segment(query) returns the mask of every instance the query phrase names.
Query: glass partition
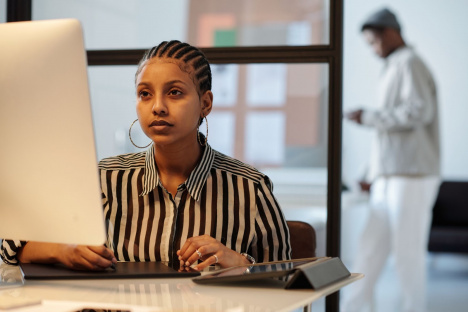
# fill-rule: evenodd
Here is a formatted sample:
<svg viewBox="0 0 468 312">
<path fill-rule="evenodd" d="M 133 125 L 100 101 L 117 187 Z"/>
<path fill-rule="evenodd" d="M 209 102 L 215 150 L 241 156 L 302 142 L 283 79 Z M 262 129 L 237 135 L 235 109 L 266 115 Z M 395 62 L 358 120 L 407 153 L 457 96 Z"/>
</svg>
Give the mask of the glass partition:
<svg viewBox="0 0 468 312">
<path fill-rule="evenodd" d="M 340 207 L 336 175 L 340 172 L 341 138 L 341 124 L 333 122 L 337 118 L 341 119 L 341 59 L 342 0 L 333 2 L 322 0 L 232 0 L 140 0 L 136 1 L 114 0 L 32 0 L 32 16 L 34 20 L 61 18 L 78 18 L 83 24 L 86 48 L 115 59 L 114 49 L 120 57 L 112 64 L 128 64 L 128 55 L 134 55 L 134 49 L 146 49 L 164 40 L 179 39 L 200 47 L 219 47 L 208 51 L 215 54 L 214 63 L 236 62 L 249 65 L 226 64 L 213 66 L 215 101 L 215 108 L 209 117 L 210 133 L 209 142 L 215 148 L 255 166 L 270 176 L 275 186 L 275 193 L 289 220 L 301 220 L 311 223 L 317 230 L 319 256 L 325 255 L 326 227 L 332 230 L 339 225 Z M 137 150 L 128 141 L 128 128 L 136 116 L 135 110 L 134 79 L 135 66 L 91 66 L 89 72 L 99 158 Z M 329 256 L 339 255 L 339 239 L 331 235 L 328 242 Z M 135 125 L 132 135 L 137 143 L 143 146 L 149 141 Z M 338 302 L 335 294 L 327 298 L 332 307 Z M 304 62 L 327 62 L 333 65 L 308 63 Z M 331 195 L 327 204 L 327 188 Z M 336 178 L 327 181 L 328 174 Z M 253 64 L 258 61 L 271 64 Z M 326 124 L 331 117 L 330 129 Z M 268 46 L 278 46 L 270 50 Z"/>
<path fill-rule="evenodd" d="M 323 44 L 329 44 L 329 1 L 321 0 L 282 0 L 274 1 L 274 6 L 270 0 L 240 0 L 236 1 L 220 0 L 178 0 L 164 1 L 142 0 L 137 1 L 115 0 L 102 0 L 98 1 L 86 0 L 42 0 L 33 2 L 32 16 L 34 20 L 65 18 L 77 18 L 82 22 L 85 34 L 85 42 L 87 49 L 128 49 L 147 48 L 165 40 L 178 39 L 200 47 L 255 46 L 285 45 L 296 46 Z"/>
<path fill-rule="evenodd" d="M 329 1 L 319 0 L 281 0 L 272 2 L 271 0 L 240 0 L 236 1 L 220 0 L 195 0 L 190 2 L 189 9 L 189 17 L 188 40 L 201 47 L 225 46 L 297 46 L 323 44 L 329 44 Z"/>
</svg>

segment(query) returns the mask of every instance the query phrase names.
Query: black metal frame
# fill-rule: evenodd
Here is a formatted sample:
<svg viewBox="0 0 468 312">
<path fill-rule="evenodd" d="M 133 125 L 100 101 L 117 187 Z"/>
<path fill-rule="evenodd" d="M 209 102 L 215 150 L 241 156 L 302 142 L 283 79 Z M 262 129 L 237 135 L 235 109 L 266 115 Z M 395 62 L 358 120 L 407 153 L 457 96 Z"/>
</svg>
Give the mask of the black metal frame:
<svg viewBox="0 0 468 312">
<path fill-rule="evenodd" d="M 327 196 L 327 235 L 326 248 L 327 256 L 340 257 L 341 215 L 341 163 L 342 141 L 342 85 L 343 51 L 343 0 L 330 0 L 330 45 L 302 46 L 295 47 L 287 46 L 247 47 L 209 48 L 202 49 L 211 63 L 219 64 L 236 63 L 240 64 L 257 63 L 325 63 L 329 64 L 328 139 L 328 173 Z M 138 49 L 128 50 L 92 50 L 87 52 L 88 64 L 92 66 L 115 65 L 136 65 L 143 54 L 145 50 Z M 32 14 L 32 0 L 7 0 L 7 22 L 31 20 Z M 337 292 L 326 298 L 326 311 L 339 311 L 339 293 Z"/>
<path fill-rule="evenodd" d="M 27 21 L 32 19 L 32 0 L 7 0 L 7 22 Z"/>
</svg>

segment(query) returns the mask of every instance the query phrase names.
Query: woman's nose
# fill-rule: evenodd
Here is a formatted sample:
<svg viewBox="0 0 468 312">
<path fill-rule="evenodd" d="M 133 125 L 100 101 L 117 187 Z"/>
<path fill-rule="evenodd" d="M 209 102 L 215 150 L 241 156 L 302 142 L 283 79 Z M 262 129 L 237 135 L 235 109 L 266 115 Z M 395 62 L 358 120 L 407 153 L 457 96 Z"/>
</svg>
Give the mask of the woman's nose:
<svg viewBox="0 0 468 312">
<path fill-rule="evenodd" d="M 167 108 L 163 99 L 164 98 L 158 97 L 156 97 L 153 103 L 152 111 L 154 115 L 163 115 L 167 114 Z"/>
</svg>

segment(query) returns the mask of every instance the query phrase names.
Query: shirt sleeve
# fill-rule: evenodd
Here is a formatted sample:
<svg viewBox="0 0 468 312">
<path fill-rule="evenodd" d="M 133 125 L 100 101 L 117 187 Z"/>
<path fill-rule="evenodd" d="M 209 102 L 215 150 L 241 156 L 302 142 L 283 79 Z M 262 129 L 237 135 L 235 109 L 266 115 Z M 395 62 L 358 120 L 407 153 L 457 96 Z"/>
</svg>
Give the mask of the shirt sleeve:
<svg viewBox="0 0 468 312">
<path fill-rule="evenodd" d="M 363 125 L 373 127 L 379 130 L 388 131 L 397 130 L 395 131 L 409 130 L 429 124 L 435 118 L 436 104 L 436 91 L 435 84 L 430 73 L 420 59 L 416 58 L 412 58 L 399 69 L 399 74 L 394 78 L 399 80 L 400 86 L 394 91 L 399 93 L 394 95 L 396 99 L 395 105 L 377 110 L 364 110 L 361 119 Z"/>
<path fill-rule="evenodd" d="M 107 190 L 107 184 L 106 175 L 104 170 L 99 170 L 100 179 L 101 193 L 101 201 L 104 213 L 105 214 L 108 209 L 109 203 L 109 201 L 107 195 L 106 196 Z M 110 224 L 110 220 L 109 221 L 106 217 L 105 223 L 106 221 L 106 234 L 107 232 L 105 246 L 111 249 L 115 252 L 115 246 L 113 242 L 113 229 L 111 232 L 109 228 Z"/>
<path fill-rule="evenodd" d="M 283 260 L 287 260 L 291 259 L 291 251 L 289 231 L 285 218 L 272 192 L 274 187 L 267 176 L 260 183 L 257 190 L 256 199 L 257 210 L 255 218 L 255 238 L 248 252 L 255 258 L 257 262 L 262 262 Z"/>
<path fill-rule="evenodd" d="M 3 262 L 7 264 L 16 265 L 18 264 L 17 253 L 18 249 L 24 246 L 26 243 L 25 241 L 15 240 L 2 239 L 1 241 L 0 254 L 1 259 L 2 258 Z"/>
</svg>

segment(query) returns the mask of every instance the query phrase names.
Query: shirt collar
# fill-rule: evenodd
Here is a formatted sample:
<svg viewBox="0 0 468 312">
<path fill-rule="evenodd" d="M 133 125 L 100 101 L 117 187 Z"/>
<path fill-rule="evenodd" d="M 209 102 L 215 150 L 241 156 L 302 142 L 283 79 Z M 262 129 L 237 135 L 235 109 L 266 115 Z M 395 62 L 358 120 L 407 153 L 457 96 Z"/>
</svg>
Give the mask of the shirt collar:
<svg viewBox="0 0 468 312">
<path fill-rule="evenodd" d="M 187 189 L 190 195 L 197 201 L 199 201 L 201 192 L 209 175 L 214 161 L 215 155 L 214 151 L 208 143 L 203 152 L 201 160 L 190 174 L 185 183 Z M 143 179 L 143 191 L 141 196 L 147 195 L 159 185 L 159 177 L 156 168 L 154 153 L 154 147 L 153 145 L 146 151 L 145 160 L 145 171 Z"/>
<path fill-rule="evenodd" d="M 413 49 L 411 47 L 407 45 L 404 45 L 398 48 L 389 55 L 386 59 L 386 63 L 389 64 L 390 64 L 398 60 L 403 52 L 409 49 Z"/>
<path fill-rule="evenodd" d="M 157 173 L 154 155 L 154 145 L 152 144 L 150 148 L 146 151 L 145 160 L 145 169 L 143 179 L 143 192 L 139 195 L 142 196 L 149 194 L 159 183 L 159 178 Z"/>
</svg>

